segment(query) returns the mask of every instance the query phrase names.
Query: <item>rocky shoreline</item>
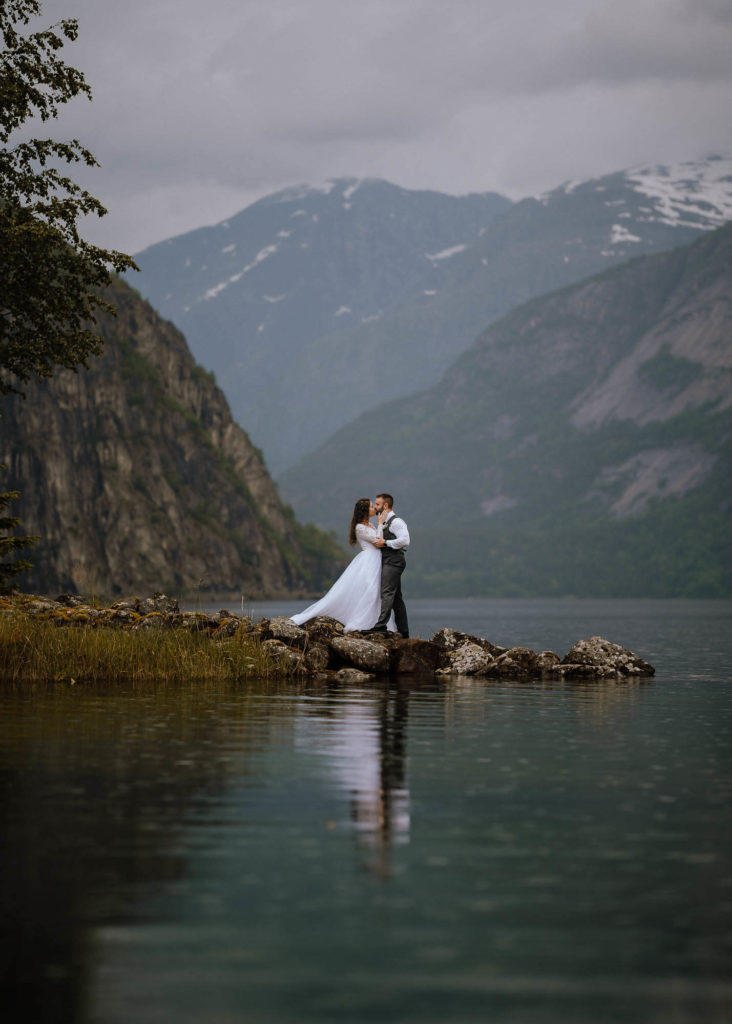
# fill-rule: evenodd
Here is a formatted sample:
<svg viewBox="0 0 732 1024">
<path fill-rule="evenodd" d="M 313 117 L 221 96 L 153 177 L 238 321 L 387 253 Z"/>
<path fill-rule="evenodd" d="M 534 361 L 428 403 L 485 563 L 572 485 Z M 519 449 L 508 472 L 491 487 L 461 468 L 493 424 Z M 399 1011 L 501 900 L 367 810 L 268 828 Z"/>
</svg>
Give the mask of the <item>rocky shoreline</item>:
<svg viewBox="0 0 732 1024">
<path fill-rule="evenodd" d="M 654 667 L 626 648 L 596 635 L 579 641 L 563 657 L 552 651 L 535 652 L 525 647 L 503 648 L 484 638 L 443 627 L 429 639 L 404 639 L 392 633 L 378 636 L 355 633 L 344 634 L 342 625 L 332 618 L 319 617 L 299 627 L 286 617 L 264 618 L 259 621 L 223 609 L 217 613 L 181 612 L 177 601 L 159 592 L 145 599 L 135 597 L 120 600 L 107 607 L 98 607 L 70 594 L 54 599 L 18 594 L 0 599 L 0 614 L 50 620 L 60 627 L 118 628 L 133 632 L 179 629 L 208 635 L 213 642 L 235 642 L 237 638 L 257 642 L 284 675 L 328 675 L 342 681 L 364 681 L 378 676 L 428 674 L 438 677 L 469 676 L 486 678 L 575 680 L 644 678 L 655 675 Z"/>
</svg>

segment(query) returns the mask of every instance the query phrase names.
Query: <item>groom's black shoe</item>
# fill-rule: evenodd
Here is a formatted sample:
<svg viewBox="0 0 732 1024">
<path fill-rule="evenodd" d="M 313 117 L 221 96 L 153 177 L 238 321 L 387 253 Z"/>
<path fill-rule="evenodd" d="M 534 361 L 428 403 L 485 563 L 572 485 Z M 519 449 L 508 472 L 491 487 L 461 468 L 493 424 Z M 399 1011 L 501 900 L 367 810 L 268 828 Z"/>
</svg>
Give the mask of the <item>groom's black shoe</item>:
<svg viewBox="0 0 732 1024">
<path fill-rule="evenodd" d="M 369 629 L 362 631 L 366 634 L 383 634 L 387 632 L 386 626 L 376 626 Z"/>
</svg>

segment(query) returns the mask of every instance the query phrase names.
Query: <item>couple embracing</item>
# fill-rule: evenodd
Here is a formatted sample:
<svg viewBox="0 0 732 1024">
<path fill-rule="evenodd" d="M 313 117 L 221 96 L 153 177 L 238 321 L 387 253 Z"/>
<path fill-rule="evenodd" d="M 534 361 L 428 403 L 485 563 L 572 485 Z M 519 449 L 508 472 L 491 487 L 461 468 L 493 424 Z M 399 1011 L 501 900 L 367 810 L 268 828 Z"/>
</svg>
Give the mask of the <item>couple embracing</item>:
<svg viewBox="0 0 732 1024">
<path fill-rule="evenodd" d="M 401 576 L 406 565 L 405 553 L 409 543 L 409 534 L 405 522 L 393 512 L 393 496 L 385 493 L 377 495 L 373 502 L 368 498 L 359 499 L 355 505 L 349 532 L 349 542 L 352 546 L 359 545 L 361 550 L 323 598 L 291 618 L 298 626 L 317 616 L 330 616 L 343 624 L 345 632 L 359 631 L 376 634 L 394 630 L 404 637 L 409 637 L 408 619 L 401 591 Z M 376 516 L 376 526 L 370 522 Z"/>
</svg>

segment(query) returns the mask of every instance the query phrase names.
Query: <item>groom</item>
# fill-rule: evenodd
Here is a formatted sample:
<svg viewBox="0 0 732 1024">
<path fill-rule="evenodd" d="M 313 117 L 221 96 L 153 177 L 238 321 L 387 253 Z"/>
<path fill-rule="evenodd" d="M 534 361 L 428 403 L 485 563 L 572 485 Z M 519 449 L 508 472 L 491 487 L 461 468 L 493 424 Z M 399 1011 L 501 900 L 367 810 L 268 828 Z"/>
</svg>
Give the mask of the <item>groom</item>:
<svg viewBox="0 0 732 1024">
<path fill-rule="evenodd" d="M 393 498 L 390 494 L 382 493 L 375 498 L 374 505 L 383 528 L 383 537 L 376 540 L 376 546 L 381 548 L 382 556 L 381 585 L 381 608 L 379 617 L 373 628 L 366 632 L 386 632 L 390 613 L 394 612 L 396 629 L 404 638 L 409 637 L 409 629 L 407 615 L 401 589 L 401 577 L 406 564 L 405 554 L 410 542 L 409 534 L 405 522 L 393 513 Z"/>
</svg>

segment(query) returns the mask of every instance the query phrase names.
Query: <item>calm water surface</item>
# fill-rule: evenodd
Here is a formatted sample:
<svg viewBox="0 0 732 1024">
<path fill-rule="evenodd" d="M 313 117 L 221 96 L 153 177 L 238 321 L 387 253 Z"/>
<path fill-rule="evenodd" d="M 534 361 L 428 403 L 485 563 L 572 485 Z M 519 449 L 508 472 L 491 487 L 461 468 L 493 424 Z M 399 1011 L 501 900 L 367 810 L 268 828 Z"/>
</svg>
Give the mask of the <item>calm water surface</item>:
<svg viewBox="0 0 732 1024">
<path fill-rule="evenodd" d="M 354 1022 L 671 1022 L 728 1022 L 732 1017 L 732 822 L 732 602 L 509 601 L 411 602 L 413 633 L 425 636 L 448 624 L 502 643 L 566 651 L 575 640 L 596 632 L 627 645 L 655 664 L 659 674 L 647 683 L 554 684 L 422 679 L 346 687 L 320 683 L 160 687 L 0 687 L 0 812 L 2 816 L 0 890 L 4 1019 L 33 1022 Z M 292 604 L 254 607 L 257 615 L 296 610 Z"/>
</svg>

